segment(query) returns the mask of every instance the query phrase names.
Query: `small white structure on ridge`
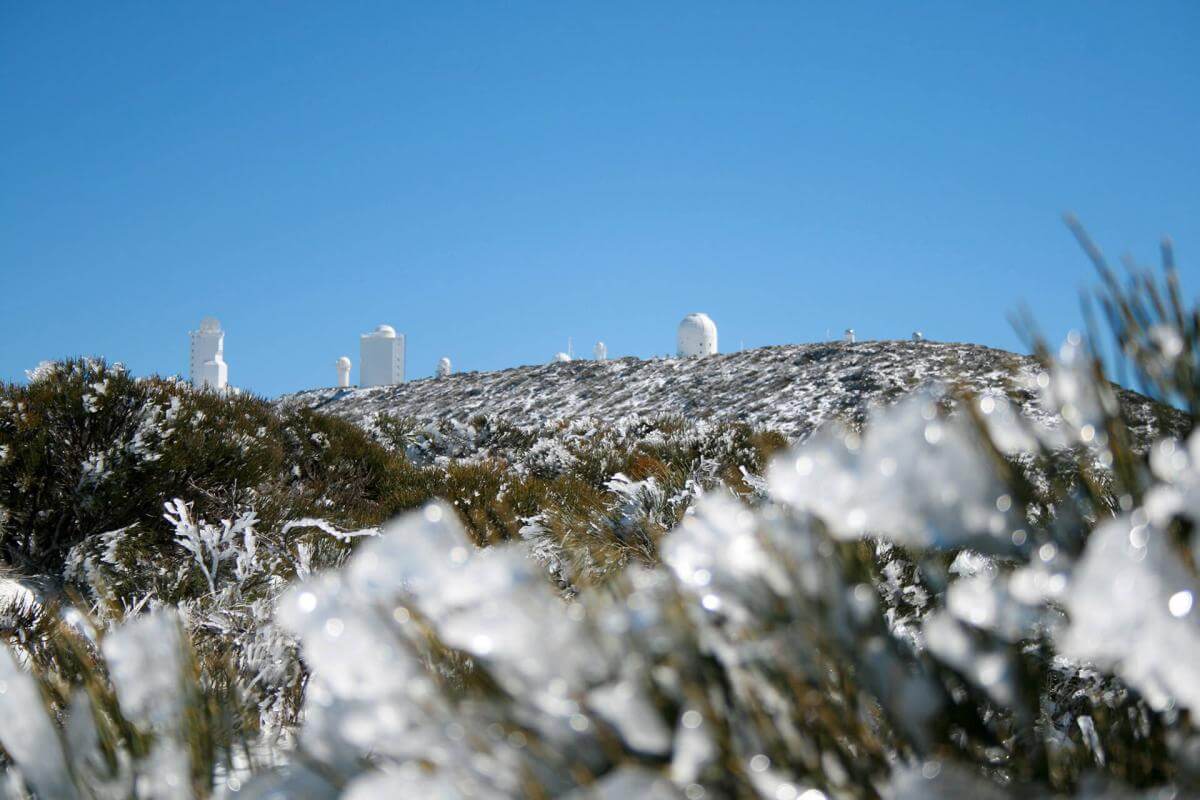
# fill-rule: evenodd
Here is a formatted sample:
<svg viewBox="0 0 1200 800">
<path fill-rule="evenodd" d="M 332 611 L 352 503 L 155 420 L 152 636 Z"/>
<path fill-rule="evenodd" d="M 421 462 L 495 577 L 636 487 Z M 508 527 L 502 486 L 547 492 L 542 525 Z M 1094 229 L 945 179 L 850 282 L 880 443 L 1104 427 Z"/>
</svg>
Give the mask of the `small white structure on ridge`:
<svg viewBox="0 0 1200 800">
<path fill-rule="evenodd" d="M 713 320 L 703 313 L 690 313 L 680 322 L 677 333 L 677 356 L 682 357 L 703 356 L 716 354 L 718 350 L 717 328 Z"/>
<path fill-rule="evenodd" d="M 205 317 L 201 320 L 199 330 L 190 332 L 190 381 L 194 387 L 224 390 L 228 384 L 228 369 L 223 357 L 223 344 L 224 334 L 217 319 L 213 317 Z"/>
<path fill-rule="evenodd" d="M 360 386 L 366 387 L 397 384 L 403 382 L 405 371 L 405 337 L 399 334 L 389 325 L 381 324 L 372 332 L 360 336 Z"/>
<path fill-rule="evenodd" d="M 340 388 L 348 388 L 350 385 L 350 380 L 352 365 L 350 358 L 346 356 L 341 356 L 335 363 L 337 371 L 337 386 Z"/>
<path fill-rule="evenodd" d="M 921 331 L 914 331 L 912 335 L 912 342 L 923 342 L 925 337 Z"/>
<path fill-rule="evenodd" d="M 855 331 L 851 328 L 847 328 L 844 333 L 844 341 L 851 344 L 855 343 L 856 339 Z"/>
<path fill-rule="evenodd" d="M 557 352 L 550 363 L 563 363 L 570 362 L 572 359 L 568 353 L 564 352 Z"/>
<path fill-rule="evenodd" d="M 452 364 L 449 357 L 442 357 L 439 361 L 437 366 L 436 373 L 437 377 L 442 378 L 450 376 L 452 373 Z"/>
<path fill-rule="evenodd" d="M 593 355 L 596 361 L 603 361 L 607 360 L 607 347 L 603 341 L 598 341 L 593 348 Z"/>
</svg>

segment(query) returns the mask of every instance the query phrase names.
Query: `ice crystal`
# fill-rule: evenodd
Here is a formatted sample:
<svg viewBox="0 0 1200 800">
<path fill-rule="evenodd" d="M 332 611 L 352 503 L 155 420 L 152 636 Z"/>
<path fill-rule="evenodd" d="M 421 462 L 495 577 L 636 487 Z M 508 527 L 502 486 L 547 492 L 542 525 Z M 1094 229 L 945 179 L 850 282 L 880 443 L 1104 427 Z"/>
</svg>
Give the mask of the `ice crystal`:
<svg viewBox="0 0 1200 800">
<path fill-rule="evenodd" d="M 42 697 L 33 677 L 18 666 L 7 649 L 0 647 L 0 743 L 19 766 L 26 781 L 36 790 L 47 797 L 73 798 L 78 796 L 75 787 L 71 782 L 58 730 L 46 711 Z"/>
<path fill-rule="evenodd" d="M 982 549 L 1007 549 L 1010 530 L 1019 526 L 1007 488 L 996 474 L 995 465 L 981 445 L 978 431 L 962 416 L 941 417 L 932 398 L 915 397 L 875 414 L 863 435 L 838 429 L 819 434 L 773 465 L 769 475 L 772 497 L 820 517 L 837 537 L 855 538 L 871 533 L 905 545 L 946 547 L 971 543 Z"/>
<path fill-rule="evenodd" d="M 1146 514 L 1133 514 L 1106 522 L 1092 534 L 1065 598 L 1070 624 L 1058 638 L 1062 652 L 1067 656 L 1115 671 L 1140 690 L 1157 709 L 1175 702 L 1190 709 L 1200 708 L 1200 614 L 1174 598 L 1185 592 L 1190 598 L 1200 591 L 1200 584 L 1179 556 L 1166 532 L 1149 521 Z"/>
</svg>

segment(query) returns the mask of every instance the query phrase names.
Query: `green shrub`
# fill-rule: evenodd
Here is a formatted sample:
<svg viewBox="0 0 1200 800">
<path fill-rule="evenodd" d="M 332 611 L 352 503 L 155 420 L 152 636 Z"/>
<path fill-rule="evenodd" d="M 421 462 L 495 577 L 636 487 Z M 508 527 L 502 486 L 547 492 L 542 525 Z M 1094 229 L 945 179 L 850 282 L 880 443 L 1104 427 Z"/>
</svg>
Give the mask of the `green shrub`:
<svg viewBox="0 0 1200 800">
<path fill-rule="evenodd" d="M 418 471 L 346 422 L 306 410 L 281 411 L 260 397 L 195 390 L 180 381 L 157 378 L 137 380 L 120 366 L 93 359 L 76 359 L 46 366 L 26 385 L 0 385 L 0 558 L 27 571 L 59 573 L 68 549 L 88 536 L 132 525 L 142 526 L 146 559 L 166 553 L 172 532 L 162 523 L 163 503 L 177 497 L 192 503 L 195 516 L 217 521 L 253 508 L 264 530 L 275 530 L 289 519 L 314 515 L 346 528 L 372 526 L 425 499 L 424 481 Z"/>
</svg>

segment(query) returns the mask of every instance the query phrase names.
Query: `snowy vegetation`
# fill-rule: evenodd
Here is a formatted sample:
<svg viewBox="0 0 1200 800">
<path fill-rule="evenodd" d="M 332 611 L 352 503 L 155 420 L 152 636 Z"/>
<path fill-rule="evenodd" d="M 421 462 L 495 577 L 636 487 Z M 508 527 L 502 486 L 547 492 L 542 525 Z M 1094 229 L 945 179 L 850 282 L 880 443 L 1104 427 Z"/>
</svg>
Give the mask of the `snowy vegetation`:
<svg viewBox="0 0 1200 800">
<path fill-rule="evenodd" d="M 213 395 L 90 360 L 53 365 L 4 392 L 0 407 L 0 541 L 9 572 L 0 582 L 5 648 L 0 648 L 0 727 L 5 793 L 19 797 L 288 797 L 851 798 L 1184 797 L 1200 792 L 1200 621 L 1197 549 L 1200 502 L 1200 313 L 1181 302 L 1168 254 L 1165 277 L 1120 284 L 1103 268 L 1100 298 L 1118 347 L 1110 359 L 1171 410 L 1117 389 L 1105 379 L 1094 333 L 1014 366 L 1006 377 L 885 396 L 868 413 L 835 415 L 814 431 L 752 420 L 623 414 L 618 418 L 508 420 L 502 413 L 430 419 L 361 404 L 352 424 L 296 404 Z"/>
<path fill-rule="evenodd" d="M 796 442 L 833 421 L 860 427 L 873 405 L 894 403 L 919 388 L 936 382 L 958 393 L 1001 392 L 1019 406 L 1022 414 L 1051 427 L 1057 420 L 1042 409 L 1034 381 L 1043 368 L 1038 359 L 971 344 L 907 340 L 895 341 L 822 342 L 771 346 L 700 358 L 582 360 L 485 372 L 461 372 L 445 378 L 420 379 L 392 386 L 357 389 L 319 388 L 284 397 L 284 406 L 306 407 L 346 419 L 372 431 L 381 413 L 405 424 L 407 431 L 426 440 L 411 456 L 510 454 L 503 449 L 511 440 L 486 435 L 490 423 L 545 435 L 566 422 L 575 428 L 633 426 L 663 415 L 712 423 L 746 424 L 757 430 L 773 430 Z M 1162 426 L 1163 408 L 1134 393 L 1117 390 L 1127 426 L 1146 438 Z"/>
</svg>

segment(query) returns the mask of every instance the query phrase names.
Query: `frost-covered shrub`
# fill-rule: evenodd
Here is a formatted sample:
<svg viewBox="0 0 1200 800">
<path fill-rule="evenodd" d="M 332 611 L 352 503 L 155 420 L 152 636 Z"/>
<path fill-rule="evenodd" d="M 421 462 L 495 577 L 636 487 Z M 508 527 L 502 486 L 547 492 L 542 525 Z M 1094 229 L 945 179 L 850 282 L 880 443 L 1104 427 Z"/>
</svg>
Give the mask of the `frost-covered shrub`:
<svg viewBox="0 0 1200 800">
<path fill-rule="evenodd" d="M 142 528 L 137 557 L 152 560 L 157 549 L 169 546 L 170 530 L 161 524 L 162 503 L 180 496 L 193 503 L 197 514 L 210 519 L 232 518 L 251 507 L 269 528 L 299 516 L 330 516 L 349 528 L 377 524 L 402 508 L 418 506 L 427 496 L 409 491 L 418 481 L 407 464 L 376 445 L 352 425 L 309 411 L 281 411 L 258 397 L 197 391 L 175 379 L 134 379 L 123 367 L 90 358 L 43 365 L 27 385 L 0 385 L 0 545 L 4 560 L 23 569 L 58 573 L 69 550 L 86 537 L 136 525 Z"/>
<path fill-rule="evenodd" d="M 693 422 L 670 416 L 623 420 L 611 426 L 589 418 L 524 430 L 487 415 L 466 422 L 444 421 L 419 431 L 413 421 L 382 416 L 375 418 L 370 431 L 382 443 L 405 455 L 412 463 L 421 486 L 412 488 L 411 499 L 445 498 L 463 518 L 474 542 L 486 544 L 520 540 L 531 542 L 564 587 L 602 579 L 631 560 L 655 561 L 657 540 L 680 520 L 697 496 L 706 491 L 732 491 L 748 499 L 763 498 L 766 486 L 761 477 L 770 455 L 787 444 L 780 435 L 740 424 Z"/>
<path fill-rule="evenodd" d="M 554 477 L 563 474 L 576 465 L 577 459 L 562 443 L 551 439 L 539 439 L 530 449 L 525 462 L 531 472 L 535 475 L 541 477 Z"/>
</svg>

